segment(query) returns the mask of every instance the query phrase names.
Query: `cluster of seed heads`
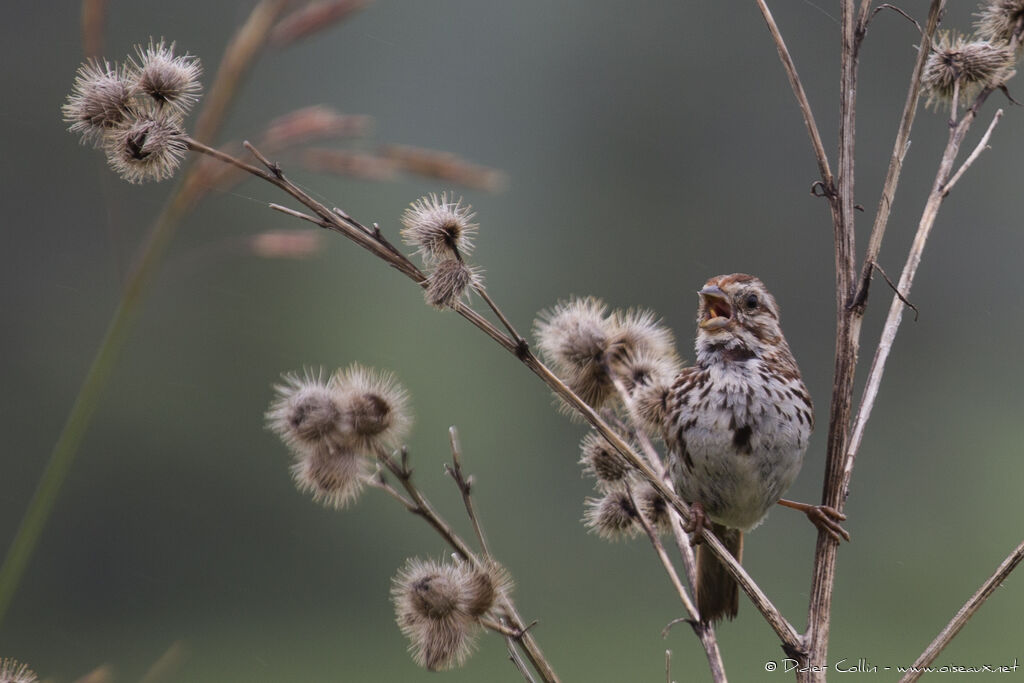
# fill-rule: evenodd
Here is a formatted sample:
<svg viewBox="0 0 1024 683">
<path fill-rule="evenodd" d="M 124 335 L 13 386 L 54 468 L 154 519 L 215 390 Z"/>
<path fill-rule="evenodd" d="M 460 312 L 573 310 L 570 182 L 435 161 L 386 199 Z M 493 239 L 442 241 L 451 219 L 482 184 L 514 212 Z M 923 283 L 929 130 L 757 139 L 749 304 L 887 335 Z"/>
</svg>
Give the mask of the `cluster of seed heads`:
<svg viewBox="0 0 1024 683">
<path fill-rule="evenodd" d="M 171 177 L 179 166 L 187 149 L 187 137 L 184 127 L 184 118 L 199 99 L 201 67 L 198 58 L 188 55 L 174 56 L 174 45 L 150 40 L 148 46 L 136 46 L 136 54 L 122 63 L 112 64 L 106 60 L 92 59 L 80 66 L 73 88 L 62 108 L 64 119 L 70 131 L 81 136 L 81 141 L 103 150 L 112 169 L 129 182 L 159 181 Z"/>
<path fill-rule="evenodd" d="M 511 581 L 504 569 L 491 561 L 477 567 L 459 559 L 446 564 L 430 560 L 409 559 L 393 580 L 392 595 L 398 625 L 410 642 L 409 649 L 418 665 L 437 671 L 460 666 L 472 651 L 481 628 L 480 622 L 511 589 Z"/>
<path fill-rule="evenodd" d="M 398 447 L 411 425 L 407 394 L 390 373 L 378 373 L 356 364 L 344 370 L 338 370 L 325 380 L 320 373 L 286 374 L 283 383 L 275 386 L 276 396 L 266 414 L 267 426 L 280 436 L 294 454 L 292 473 L 298 489 L 311 494 L 316 501 L 337 509 L 347 507 L 361 492 L 373 458 L 379 451 Z"/>
<path fill-rule="evenodd" d="M 466 264 L 464 257 L 472 252 L 474 238 L 479 226 L 471 221 L 475 216 L 470 205 L 462 203 L 462 199 L 450 200 L 446 192 L 439 195 L 433 193 L 414 202 L 403 213 L 401 234 L 404 242 L 416 248 L 429 272 L 426 280 L 424 293 L 426 301 L 433 307 L 441 309 L 453 306 L 472 291 L 483 289 L 483 277 L 480 269 Z"/>
<path fill-rule="evenodd" d="M 574 392 L 595 409 L 617 410 L 624 420 L 655 434 L 660 433 L 665 398 L 680 365 L 671 331 L 652 312 L 645 310 L 612 310 L 600 299 L 588 297 L 570 299 L 541 314 L 534 326 L 538 347 L 557 374 Z M 605 538 L 614 539 L 634 536 L 643 530 L 640 515 L 658 531 L 668 530 L 669 510 L 659 493 L 636 475 L 615 448 L 597 432 L 591 432 L 580 442 L 581 462 L 585 472 L 594 477 L 599 496 L 585 500 L 584 525 Z M 630 401 L 632 410 L 626 408 L 624 401 Z"/>
<path fill-rule="evenodd" d="M 654 313 L 645 310 L 609 311 L 605 302 L 593 297 L 570 299 L 541 314 L 533 326 L 538 346 L 547 361 L 572 390 L 595 409 L 608 405 L 617 394 L 616 382 L 620 382 L 632 396 L 645 388 L 668 383 L 678 371 L 679 363 L 671 331 L 663 325 Z"/>
<path fill-rule="evenodd" d="M 1001 87 L 1015 74 L 1014 66 L 1020 47 L 1020 34 L 1024 24 L 1024 0 L 990 0 L 980 5 L 973 37 L 943 30 L 937 35 L 927 60 L 921 82 L 929 106 L 950 105 L 956 92 L 959 104 L 972 101 L 982 90 Z M 1016 40 L 1017 50 L 1010 46 Z"/>
</svg>

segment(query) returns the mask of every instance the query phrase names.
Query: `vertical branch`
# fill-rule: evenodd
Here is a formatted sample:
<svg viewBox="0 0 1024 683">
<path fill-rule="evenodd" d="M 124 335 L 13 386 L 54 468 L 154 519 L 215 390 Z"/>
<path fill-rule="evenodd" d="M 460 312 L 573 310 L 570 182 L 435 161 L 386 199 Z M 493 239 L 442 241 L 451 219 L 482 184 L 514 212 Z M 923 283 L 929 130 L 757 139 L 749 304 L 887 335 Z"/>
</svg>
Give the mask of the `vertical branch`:
<svg viewBox="0 0 1024 683">
<path fill-rule="evenodd" d="M 853 392 L 853 384 L 858 354 L 858 338 L 851 307 L 856 283 L 854 193 L 854 165 L 858 50 L 865 26 L 855 18 L 854 0 L 843 0 L 841 7 L 842 40 L 841 44 L 840 115 L 837 195 L 833 213 L 834 221 L 836 324 L 835 363 L 827 444 L 826 467 L 821 503 L 841 511 L 844 503 L 840 494 L 843 456 L 846 450 Z M 814 563 L 808 619 L 808 631 L 805 636 L 806 662 L 812 671 L 798 676 L 798 680 L 823 680 L 829 640 L 831 604 L 838 542 L 819 529 Z"/>
</svg>

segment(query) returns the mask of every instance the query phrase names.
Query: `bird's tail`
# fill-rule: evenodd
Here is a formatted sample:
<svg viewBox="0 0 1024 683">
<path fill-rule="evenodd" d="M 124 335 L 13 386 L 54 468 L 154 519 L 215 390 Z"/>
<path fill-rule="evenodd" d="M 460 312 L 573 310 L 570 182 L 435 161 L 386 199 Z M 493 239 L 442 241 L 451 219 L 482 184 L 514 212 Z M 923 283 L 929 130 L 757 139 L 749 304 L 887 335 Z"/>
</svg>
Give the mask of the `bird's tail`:
<svg viewBox="0 0 1024 683">
<path fill-rule="evenodd" d="M 703 544 L 697 547 L 697 604 L 702 622 L 707 623 L 719 621 L 723 618 L 733 619 L 738 612 L 738 584 L 709 549 Z M 738 562 L 742 562 L 743 531 L 726 527 L 717 523 L 712 525 L 712 530 Z"/>
</svg>

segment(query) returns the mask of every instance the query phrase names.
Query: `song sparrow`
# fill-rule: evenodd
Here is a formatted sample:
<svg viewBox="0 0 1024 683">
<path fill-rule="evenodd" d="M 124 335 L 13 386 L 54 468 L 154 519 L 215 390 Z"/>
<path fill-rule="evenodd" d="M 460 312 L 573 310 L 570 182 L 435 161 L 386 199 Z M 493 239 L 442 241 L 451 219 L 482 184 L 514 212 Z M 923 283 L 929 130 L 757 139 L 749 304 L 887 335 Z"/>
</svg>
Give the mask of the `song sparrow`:
<svg viewBox="0 0 1024 683">
<path fill-rule="evenodd" d="M 812 402 L 780 327 L 778 305 L 759 279 L 744 273 L 712 277 L 700 291 L 695 364 L 677 374 L 666 400 L 665 438 L 670 454 L 670 473 L 679 496 L 692 505 L 697 536 L 706 516 L 711 521 L 713 531 L 737 560 L 741 562 L 743 534 L 759 525 L 795 479 L 801 467 L 814 422 Z M 698 573 L 696 590 L 701 621 L 707 622 L 735 616 L 738 608 L 738 586 L 722 565 L 703 545 L 697 551 Z M 816 506 L 793 504 L 835 536 L 841 514 Z"/>
</svg>

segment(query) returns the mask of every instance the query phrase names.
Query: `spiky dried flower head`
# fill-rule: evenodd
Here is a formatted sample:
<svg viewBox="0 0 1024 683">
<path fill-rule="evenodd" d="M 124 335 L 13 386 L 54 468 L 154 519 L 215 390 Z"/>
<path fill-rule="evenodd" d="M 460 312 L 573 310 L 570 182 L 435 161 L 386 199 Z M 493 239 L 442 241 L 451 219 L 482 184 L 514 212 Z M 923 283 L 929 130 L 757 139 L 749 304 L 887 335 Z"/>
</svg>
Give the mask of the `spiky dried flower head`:
<svg viewBox="0 0 1024 683">
<path fill-rule="evenodd" d="M 203 72 L 199 58 L 191 55 L 174 55 L 174 43 L 167 44 L 162 38 L 158 43 L 151 38 L 147 48 L 141 45 L 135 46 L 138 60 L 130 59 L 139 92 L 144 93 L 160 104 L 172 107 L 182 114 L 187 114 L 198 100 L 202 89 L 199 79 Z"/>
<path fill-rule="evenodd" d="M 479 269 L 468 265 L 461 259 L 451 258 L 439 262 L 427 278 L 424 296 L 427 303 L 436 308 L 443 309 L 455 305 L 463 296 L 467 296 L 472 290 L 483 286 L 483 278 Z"/>
<path fill-rule="evenodd" d="M 614 378 L 620 379 L 630 392 L 638 385 L 674 376 L 679 364 L 671 331 L 664 327 L 654 313 L 644 310 L 614 311 L 608 314 L 606 303 L 594 297 L 584 297 L 561 302 L 549 311 L 543 312 L 533 326 L 540 350 L 570 388 L 593 407 L 600 408 L 615 394 Z"/>
<path fill-rule="evenodd" d="M 996 43 L 1008 44 L 1017 28 L 1024 18 L 1024 0 L 989 0 L 980 4 L 975 25 L 977 37 Z"/>
<path fill-rule="evenodd" d="M 936 43 L 928 57 L 922 77 L 922 86 L 928 95 L 927 106 L 937 106 L 950 103 L 955 91 L 959 90 L 959 102 L 965 102 L 971 99 L 984 88 L 1000 86 L 1014 73 L 1012 66 L 1014 59 L 1013 51 L 1007 45 L 999 45 L 983 40 L 970 41 L 962 35 L 949 31 L 941 31 L 938 36 Z"/>
<path fill-rule="evenodd" d="M 629 465 L 608 441 L 601 435 L 595 431 L 591 431 L 582 440 L 580 446 L 581 455 L 580 464 L 585 466 L 587 472 L 596 478 L 599 483 L 612 484 L 622 481 L 630 470 Z"/>
<path fill-rule="evenodd" d="M 160 181 L 173 175 L 187 150 L 187 138 L 182 117 L 199 98 L 201 67 L 198 59 L 189 55 L 174 56 L 174 43 L 155 42 L 151 39 L 148 47 L 136 46 L 138 61 L 132 58 L 122 65 L 93 59 L 80 66 L 72 91 L 61 109 L 70 131 L 81 135 L 81 140 L 103 148 L 111 168 L 129 182 Z"/>
<path fill-rule="evenodd" d="M 463 563 L 451 564 L 415 558 L 408 560 L 393 580 L 391 594 L 395 609 L 397 622 L 402 632 L 410 641 L 409 649 L 416 663 L 431 670 L 443 670 L 462 665 L 471 652 L 480 629 L 477 619 L 470 613 L 467 598 L 472 578 Z"/>
<path fill-rule="evenodd" d="M 669 505 L 663 496 L 652 486 L 646 482 L 637 485 L 634 496 L 638 507 L 646 520 L 656 531 L 664 533 L 671 531 L 671 518 Z"/>
<path fill-rule="evenodd" d="M 474 567 L 464 563 L 464 572 L 466 576 L 464 598 L 465 609 L 472 617 L 481 617 L 491 610 L 498 601 L 508 596 L 512 589 L 512 580 L 510 575 L 503 567 L 492 560 L 488 560 L 482 567 Z"/>
<path fill-rule="evenodd" d="M 402 216 L 401 221 L 404 227 L 400 231 L 404 242 L 411 246 L 415 246 L 426 263 L 431 264 L 452 258 L 458 253 L 465 254 L 471 253 L 473 248 L 473 238 L 479 226 L 471 221 L 475 216 L 470 205 L 462 203 L 462 198 L 450 200 L 447 193 L 436 194 L 432 193 L 411 203 Z"/>
<path fill-rule="evenodd" d="M 276 395 L 265 415 L 267 427 L 274 432 L 298 455 L 307 453 L 317 446 L 328 443 L 343 444 L 341 408 L 333 389 L 323 378 L 322 371 L 315 373 L 307 369 L 303 374 L 289 373 L 283 375 L 284 382 L 273 387 Z"/>
<path fill-rule="evenodd" d="M 357 450 L 371 452 L 379 448 L 387 449 L 397 447 L 408 433 L 412 421 L 409 409 L 408 393 L 392 373 L 376 371 L 354 363 L 344 370 L 339 370 L 331 379 L 331 385 L 340 406 L 348 444 Z"/>
<path fill-rule="evenodd" d="M 5 658 L 0 661 L 0 683 L 35 683 L 39 680 L 36 674 L 25 664 L 13 659 Z"/>
<path fill-rule="evenodd" d="M 637 511 L 629 495 L 625 490 L 616 488 L 608 491 L 600 498 L 586 498 L 585 503 L 585 510 L 583 520 L 584 525 L 591 531 L 596 533 L 606 540 L 619 540 L 634 537 L 641 529 L 637 523 Z"/>
<path fill-rule="evenodd" d="M 369 464 L 366 458 L 354 451 L 325 442 L 298 454 L 291 467 L 291 472 L 297 488 L 301 492 L 311 494 L 314 501 L 334 509 L 343 509 L 356 500 L 363 489 L 369 474 Z"/>
<path fill-rule="evenodd" d="M 674 377 L 670 376 L 666 379 L 658 379 L 636 388 L 632 394 L 635 413 L 641 424 L 637 426 L 642 428 L 650 434 L 660 436 L 665 428 L 668 412 L 668 401 Z"/>
<path fill-rule="evenodd" d="M 180 115 L 175 109 L 157 107 L 151 104 L 135 105 L 126 119 L 105 133 L 103 144 L 109 166 L 125 180 L 132 183 L 141 183 L 149 180 L 160 181 L 173 176 L 187 151 L 186 137 Z"/>
<path fill-rule="evenodd" d="M 105 60 L 91 59 L 79 67 L 73 88 L 62 108 L 64 121 L 69 124 L 68 131 L 81 135 L 81 142 L 99 146 L 108 130 L 122 123 L 128 115 L 136 88 L 135 82 L 131 79 L 128 67 L 121 65 L 112 65 Z"/>
<path fill-rule="evenodd" d="M 534 324 L 534 333 L 541 352 L 571 389 L 590 405 L 597 408 L 604 404 L 614 392 L 614 385 L 608 372 L 607 359 L 612 346 L 614 331 L 614 324 L 607 314 L 607 306 L 600 298 L 586 297 L 560 302 L 552 309 L 542 312 Z"/>
</svg>

